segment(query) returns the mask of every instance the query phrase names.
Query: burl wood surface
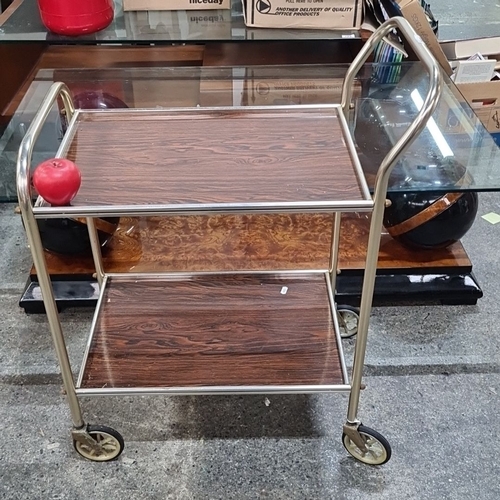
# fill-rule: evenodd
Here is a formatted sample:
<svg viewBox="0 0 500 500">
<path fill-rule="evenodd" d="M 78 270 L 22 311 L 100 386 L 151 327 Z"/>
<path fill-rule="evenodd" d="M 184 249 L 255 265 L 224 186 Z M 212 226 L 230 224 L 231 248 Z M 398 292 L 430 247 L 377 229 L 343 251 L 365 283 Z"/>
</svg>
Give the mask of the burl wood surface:
<svg viewBox="0 0 500 500">
<path fill-rule="evenodd" d="M 335 109 L 291 111 L 242 111 L 150 114 L 132 112 L 100 114 L 84 113 L 67 156 L 78 164 L 82 172 L 82 187 L 73 202 L 74 206 L 187 204 L 280 202 L 350 200 L 363 199 L 349 153 L 345 145 Z"/>
<path fill-rule="evenodd" d="M 331 238 L 332 216 L 325 214 L 251 215 L 238 216 L 230 215 L 206 216 L 122 218 L 117 231 L 103 252 L 105 269 L 109 272 L 146 271 L 193 271 L 281 269 L 325 269 L 328 265 L 328 256 Z M 417 250 L 404 247 L 383 231 L 378 265 L 383 272 L 399 272 L 411 270 L 415 272 L 437 272 L 441 269 L 458 269 L 462 272 L 470 272 L 471 264 L 461 244 L 457 243 L 446 249 L 426 250 Z M 364 270 L 369 227 L 369 216 L 365 214 L 343 214 L 339 265 L 342 270 Z M 52 276 L 87 276 L 95 272 L 91 257 L 66 256 L 45 252 L 49 271 Z"/>
<path fill-rule="evenodd" d="M 310 277 L 280 278 L 260 276 L 230 276 L 222 278 L 198 278 L 192 281 L 112 280 L 104 296 L 105 309 L 99 316 L 81 387 L 159 387 L 240 385 L 343 384 L 337 346 L 327 297 L 324 275 L 315 275 Z M 286 285 L 288 293 L 281 293 Z"/>
</svg>

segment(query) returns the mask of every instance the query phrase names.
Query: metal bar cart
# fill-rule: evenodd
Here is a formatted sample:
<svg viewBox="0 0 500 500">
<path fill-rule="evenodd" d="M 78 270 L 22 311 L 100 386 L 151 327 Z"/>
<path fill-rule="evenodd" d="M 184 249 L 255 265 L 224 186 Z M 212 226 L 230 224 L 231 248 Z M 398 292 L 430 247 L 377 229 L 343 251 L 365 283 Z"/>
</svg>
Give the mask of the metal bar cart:
<svg viewBox="0 0 500 500">
<path fill-rule="evenodd" d="M 440 69 L 429 51 L 404 18 L 392 18 L 371 37 L 348 70 L 344 81 L 341 105 L 201 108 L 86 111 L 75 109 L 66 85 L 54 83 L 22 142 L 17 165 L 18 196 L 73 420 L 72 436 L 76 451 L 89 460 L 105 461 L 117 458 L 125 446 L 121 435 L 109 427 L 87 425 L 83 417 L 79 399 L 84 396 L 241 394 L 347 392 L 350 396 L 342 443 L 350 454 L 362 462 L 375 465 L 388 462 L 392 449 L 384 437 L 361 424 L 357 415 L 388 178 L 394 165 L 426 125 L 438 102 L 442 84 Z M 329 267 L 324 269 L 174 273 L 156 272 L 109 274 L 104 270 L 96 221 L 99 217 L 287 213 L 334 213 Z M 416 118 L 379 167 L 372 197 L 361 169 L 346 118 L 352 106 L 351 95 L 354 78 L 378 42 L 396 27 L 401 30 L 431 76 L 428 94 Z M 79 376 L 75 384 L 46 265 L 37 219 L 76 218 L 87 222 L 100 292 Z M 361 306 L 351 380 L 345 365 L 335 299 L 341 212 L 372 212 Z M 52 106 L 60 97 L 69 124 L 58 154 L 75 162 L 81 169 L 83 185 L 70 206 L 51 206 L 40 197 L 33 204 L 30 177 L 33 146 Z"/>
</svg>

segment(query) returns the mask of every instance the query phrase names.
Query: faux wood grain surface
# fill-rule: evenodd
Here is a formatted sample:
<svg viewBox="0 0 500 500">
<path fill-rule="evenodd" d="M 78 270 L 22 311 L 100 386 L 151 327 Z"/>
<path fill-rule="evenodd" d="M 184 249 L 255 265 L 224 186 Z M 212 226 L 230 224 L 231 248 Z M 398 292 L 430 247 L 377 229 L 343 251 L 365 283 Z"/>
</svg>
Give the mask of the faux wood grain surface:
<svg viewBox="0 0 500 500">
<path fill-rule="evenodd" d="M 203 66 L 236 66 L 302 64 L 350 63 L 361 48 L 364 43 L 360 40 L 303 40 L 269 41 L 252 40 L 251 44 L 243 43 L 219 43 L 215 42 L 206 44 L 203 62 Z"/>
<path fill-rule="evenodd" d="M 332 216 L 318 215 L 308 216 L 292 214 L 293 215 L 223 216 L 200 216 L 161 218 L 121 218 L 121 225 L 125 230 L 124 237 L 120 239 L 119 262 L 110 263 L 106 253 L 106 259 L 117 272 L 159 272 L 172 270 L 195 271 L 241 270 L 306 269 L 328 268 L 328 249 L 331 239 Z M 113 250 L 118 242 L 112 240 Z"/>
<path fill-rule="evenodd" d="M 361 200 L 362 196 L 349 154 L 345 146 L 335 110 L 315 110 L 311 111 L 257 112 L 204 112 L 185 114 L 148 114 L 128 112 L 117 114 L 84 114 L 67 156 L 78 164 L 82 172 L 82 185 L 73 205 L 79 206 L 126 204 L 187 204 L 353 200 Z"/>
<path fill-rule="evenodd" d="M 110 272 L 145 271 L 175 271 L 287 269 L 300 268 L 304 269 L 327 268 L 331 234 L 331 216 L 324 214 L 284 214 L 235 216 L 231 215 L 158 218 L 122 218 L 117 232 L 104 252 L 105 269 Z M 471 264 L 460 242 L 446 249 L 418 250 L 405 247 L 383 231 L 378 265 L 382 272 L 400 272 L 413 269 L 417 272 L 454 268 L 466 272 L 471 271 Z M 339 267 L 344 270 L 363 270 L 364 266 L 369 227 L 369 215 L 344 214 L 343 219 Z M 91 258 L 59 255 L 45 252 L 50 275 L 68 276 L 89 275 L 95 271 Z"/>
<path fill-rule="evenodd" d="M 112 281 L 104 296 L 105 309 L 99 316 L 83 380 L 82 387 L 155 387 L 237 385 L 341 384 L 342 380 L 339 358 L 323 275 L 307 277 L 281 278 L 260 276 L 232 276 L 216 278 L 199 278 L 188 281 L 165 281 L 121 279 Z M 287 294 L 281 293 L 284 286 L 288 287 Z"/>
<path fill-rule="evenodd" d="M 45 43 L 34 42 L 29 44 L 21 43 L 16 43 L 0 44 L 0 115 L 4 115 L 10 119 L 15 112 L 20 102 L 17 98 L 17 93 L 21 87 L 27 88 L 34 74 L 33 69 L 44 49 Z"/>
<path fill-rule="evenodd" d="M 97 45 L 93 46 L 71 46 L 49 46 L 40 61 L 40 68 L 60 69 L 76 67 L 80 69 L 95 68 L 113 69 L 122 68 L 140 68 L 183 66 L 198 66 L 202 63 L 204 49 L 203 45 L 163 46 L 128 46 L 124 45 L 108 46 Z"/>
</svg>

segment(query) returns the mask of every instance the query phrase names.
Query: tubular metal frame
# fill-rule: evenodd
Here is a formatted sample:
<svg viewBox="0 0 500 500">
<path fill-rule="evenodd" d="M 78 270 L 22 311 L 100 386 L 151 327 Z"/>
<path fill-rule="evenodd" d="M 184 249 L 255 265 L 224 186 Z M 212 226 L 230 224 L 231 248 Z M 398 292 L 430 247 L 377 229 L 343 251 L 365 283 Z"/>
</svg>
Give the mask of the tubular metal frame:
<svg viewBox="0 0 500 500">
<path fill-rule="evenodd" d="M 17 163 L 17 189 L 19 202 L 28 240 L 31 250 L 50 329 L 61 371 L 63 385 L 67 395 L 74 427 L 81 428 L 85 425 L 75 389 L 73 377 L 65 342 L 54 296 L 50 277 L 48 273 L 44 252 L 38 227 L 33 210 L 31 198 L 30 170 L 33 148 L 48 115 L 54 104 L 60 96 L 68 120 L 73 120 L 75 109 L 67 86 L 62 83 L 55 83 L 49 91 L 21 143 Z"/>
<path fill-rule="evenodd" d="M 395 28 L 399 28 L 414 51 L 428 71 L 430 80 L 428 92 L 419 113 L 406 131 L 388 153 L 382 162 L 377 173 L 374 190 L 374 206 L 371 220 L 361 299 L 360 314 L 353 365 L 352 378 L 352 388 L 349 401 L 347 420 L 351 423 L 356 423 L 358 409 L 370 316 L 372 305 L 382 226 L 388 184 L 390 173 L 401 157 L 407 150 L 422 131 L 437 106 L 443 84 L 442 72 L 437 62 L 421 38 L 415 32 L 404 18 L 397 17 L 388 20 L 369 38 L 347 71 L 342 90 L 341 105 L 345 115 L 351 110 L 352 87 L 355 77 L 374 49 L 376 45 Z"/>
<path fill-rule="evenodd" d="M 439 66 L 423 42 L 404 18 L 392 18 L 383 24 L 366 43 L 347 71 L 342 90 L 341 105 L 301 106 L 292 108 L 336 108 L 350 154 L 357 174 L 364 199 L 353 202 L 319 202 L 231 204 L 195 205 L 186 205 L 90 207 L 49 207 L 39 200 L 33 207 L 30 182 L 30 167 L 34 144 L 53 105 L 60 97 L 70 125 L 57 156 L 64 156 L 75 132 L 79 112 L 75 110 L 67 87 L 62 83 L 55 83 L 50 89 L 20 146 L 17 168 L 17 187 L 20 206 L 30 245 L 65 389 L 67 394 L 74 427 L 80 429 L 85 425 L 79 403 L 78 396 L 149 394 L 209 394 L 304 393 L 334 391 L 348 391 L 350 396 L 344 430 L 362 450 L 366 448 L 357 431 L 360 422 L 357 417 L 377 264 L 383 216 L 389 176 L 394 166 L 423 129 L 436 107 L 441 92 L 442 78 Z M 341 363 L 342 374 L 345 384 L 318 386 L 269 386 L 137 388 L 81 388 L 83 373 L 98 315 L 102 307 L 104 290 L 109 279 L 120 275 L 104 273 L 99 242 L 92 216 L 193 214 L 242 213 L 273 213 L 284 212 L 336 212 L 333 224 L 330 260 L 328 270 L 269 271 L 274 274 L 324 273 L 327 291 Z M 429 89 L 423 105 L 416 118 L 381 163 L 376 177 L 373 200 L 369 193 L 348 127 L 346 118 L 351 110 L 352 85 L 355 77 L 377 44 L 395 28 L 400 30 L 428 71 L 430 79 Z M 81 372 L 75 385 L 36 221 L 36 217 L 55 218 L 75 216 L 86 217 L 98 280 L 101 288 L 99 299 L 86 348 Z M 341 347 L 341 341 L 335 306 L 335 291 L 340 233 L 341 212 L 372 210 L 372 214 L 360 308 L 360 316 L 350 385 Z M 204 275 L 239 274 L 234 272 L 210 273 L 160 273 L 140 274 L 144 277 L 160 276 L 175 279 Z M 258 108 L 242 107 L 243 110 L 253 109 L 267 112 L 281 107 L 266 107 Z M 175 112 L 198 112 L 191 108 L 175 108 Z M 246 274 L 267 274 L 261 271 L 240 271 Z M 125 113 L 122 109 L 95 113 Z M 235 107 L 219 108 L 235 112 Z"/>
</svg>

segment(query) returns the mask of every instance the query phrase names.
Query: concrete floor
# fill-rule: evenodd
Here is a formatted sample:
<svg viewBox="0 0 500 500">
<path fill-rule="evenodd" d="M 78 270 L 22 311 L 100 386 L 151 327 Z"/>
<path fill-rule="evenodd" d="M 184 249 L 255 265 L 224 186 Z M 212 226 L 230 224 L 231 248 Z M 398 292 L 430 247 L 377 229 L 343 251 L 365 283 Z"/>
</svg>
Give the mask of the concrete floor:
<svg viewBox="0 0 500 500">
<path fill-rule="evenodd" d="M 362 393 L 360 416 L 365 424 L 383 433 L 393 445 L 393 457 L 387 465 L 377 468 L 362 465 L 347 456 L 340 439 L 347 403 L 346 396 L 332 395 L 298 396 L 268 396 L 269 406 L 263 396 L 239 397 L 161 397 L 90 399 L 82 403 L 89 423 L 113 426 L 124 435 L 126 448 L 120 460 L 105 465 L 84 461 L 73 451 L 70 438 L 70 421 L 44 316 L 26 315 L 16 305 L 31 263 L 19 217 L 13 213 L 13 205 L 2 205 L 0 212 L 0 238 L 2 245 L 0 297 L 0 420 L 4 426 L 0 445 L 0 498 L 10 499 L 239 499 L 458 499 L 498 499 L 500 495 L 498 452 L 495 444 L 500 437 L 500 336 L 497 328 L 500 258 L 495 246 L 500 230 L 479 217 L 464 240 L 485 293 L 477 306 L 441 306 L 387 307 L 374 309 L 367 355 L 367 390 Z M 76 371 L 78 367 L 92 311 L 71 310 L 62 315 L 68 347 Z M 500 194 L 481 195 L 480 215 L 492 211 L 500 212 Z"/>
<path fill-rule="evenodd" d="M 500 0 L 426 0 L 431 6 L 432 12 L 439 21 L 439 36 L 440 40 L 449 40 L 493 36 L 500 36 Z"/>
</svg>

